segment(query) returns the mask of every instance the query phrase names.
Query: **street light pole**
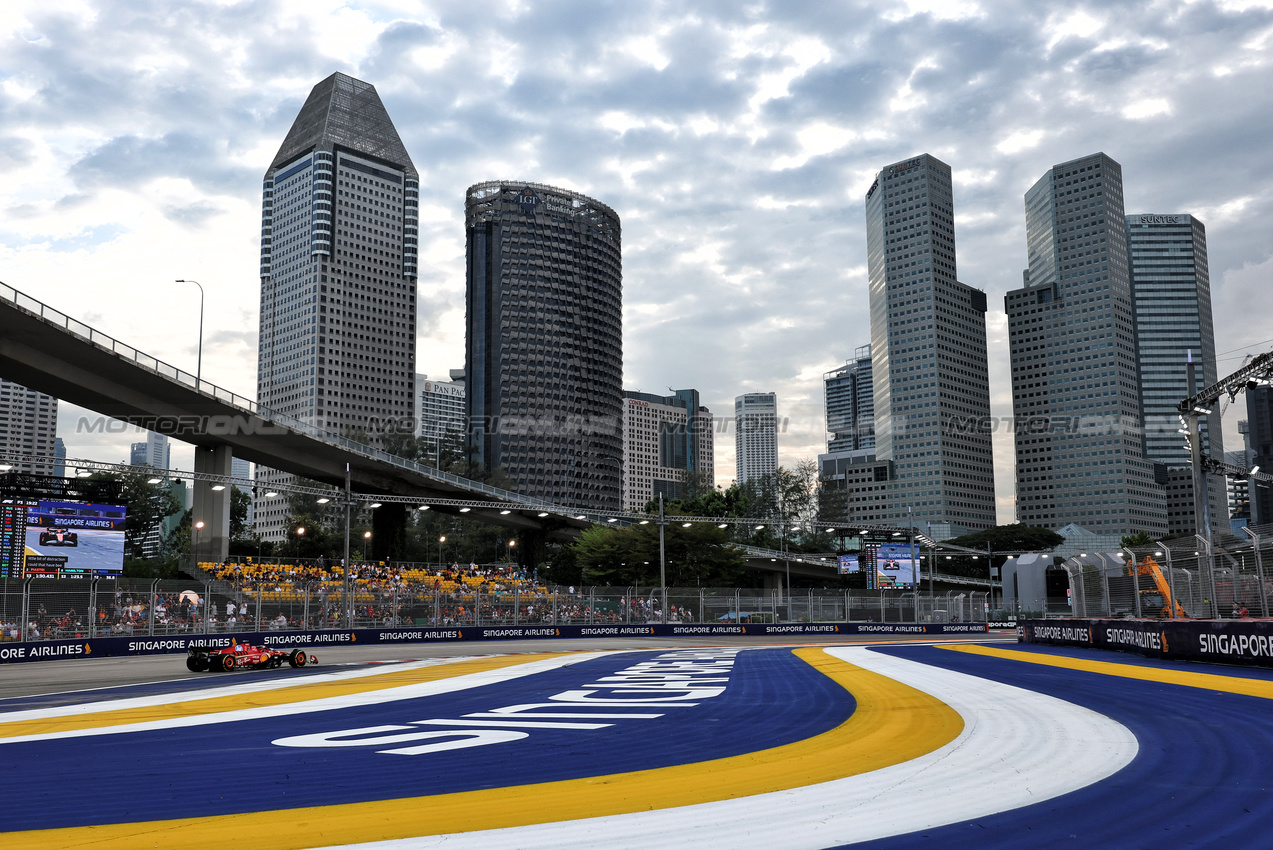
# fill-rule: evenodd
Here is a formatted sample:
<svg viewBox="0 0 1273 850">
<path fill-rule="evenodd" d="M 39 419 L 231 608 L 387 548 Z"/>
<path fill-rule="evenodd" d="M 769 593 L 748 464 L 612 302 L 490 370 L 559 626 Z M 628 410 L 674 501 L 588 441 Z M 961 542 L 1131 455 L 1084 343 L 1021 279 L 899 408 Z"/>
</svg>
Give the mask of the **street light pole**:
<svg viewBox="0 0 1273 850">
<path fill-rule="evenodd" d="M 198 521 L 193 526 L 196 533 L 194 544 L 194 563 L 197 568 L 199 561 L 199 556 L 201 532 L 205 525 L 204 521 Z"/>
<path fill-rule="evenodd" d="M 664 500 L 663 495 L 660 491 L 659 496 L 659 541 L 660 563 L 660 583 L 662 600 L 661 605 L 662 614 L 661 619 L 662 624 L 667 622 L 666 566 L 665 551 L 665 532 L 666 520 L 664 514 Z"/>
<path fill-rule="evenodd" d="M 351 520 L 350 465 L 346 462 L 344 505 L 345 509 L 344 538 L 343 584 L 345 600 L 345 628 L 352 628 L 353 607 L 350 594 L 351 590 L 350 573 L 351 569 L 350 560 L 350 524 Z"/>
<path fill-rule="evenodd" d="M 446 535 L 440 536 L 438 541 L 439 561 L 440 567 L 443 563 L 442 550 L 444 544 L 446 540 Z"/>
<path fill-rule="evenodd" d="M 196 389 L 198 389 L 201 378 L 201 361 L 204 315 L 204 291 L 202 285 L 193 280 L 177 280 L 178 283 L 192 283 L 198 287 L 200 292 L 200 319 L 199 328 L 197 369 L 196 378 Z"/>
</svg>

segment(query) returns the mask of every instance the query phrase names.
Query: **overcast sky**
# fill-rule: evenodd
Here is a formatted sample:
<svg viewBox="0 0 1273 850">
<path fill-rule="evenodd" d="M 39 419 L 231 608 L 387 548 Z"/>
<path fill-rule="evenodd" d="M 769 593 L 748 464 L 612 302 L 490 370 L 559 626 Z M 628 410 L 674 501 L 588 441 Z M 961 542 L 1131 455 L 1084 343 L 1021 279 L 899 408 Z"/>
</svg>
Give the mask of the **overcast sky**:
<svg viewBox="0 0 1273 850">
<path fill-rule="evenodd" d="M 1003 293 L 1019 286 L 1025 259 L 1022 194 L 1051 165 L 1102 150 L 1123 166 L 1127 212 L 1193 213 L 1207 225 L 1221 375 L 1273 339 L 1270 224 L 1273 220 L 1273 2 L 887 2 L 387 2 L 237 2 L 4 0 L 0 13 L 0 280 L 156 357 L 195 370 L 199 292 L 176 278 L 197 279 L 208 292 L 202 375 L 240 394 L 255 397 L 261 178 L 312 85 L 337 70 L 375 84 L 422 177 L 418 372 L 440 377 L 464 363 L 464 189 L 487 178 L 527 180 L 578 190 L 614 207 L 623 225 L 625 387 L 651 392 L 692 386 L 717 415 L 732 416 L 732 398 L 745 391 L 775 391 L 790 428 L 779 440 L 784 465 L 826 451 L 821 378 L 869 340 L 863 196 L 881 166 L 926 151 L 952 165 L 959 279 L 987 291 L 992 404 L 997 415 L 1012 412 Z M 82 410 L 63 404 L 59 428 L 71 456 L 119 462 L 132 438 L 75 433 Z M 1000 432 L 995 443 L 1000 522 L 1014 517 L 1011 436 Z M 717 482 L 728 485 L 734 474 L 733 436 L 722 437 L 716 451 Z M 178 443 L 173 465 L 190 468 L 191 451 Z M 1237 414 L 1226 417 L 1227 448 L 1235 447 Z"/>
</svg>

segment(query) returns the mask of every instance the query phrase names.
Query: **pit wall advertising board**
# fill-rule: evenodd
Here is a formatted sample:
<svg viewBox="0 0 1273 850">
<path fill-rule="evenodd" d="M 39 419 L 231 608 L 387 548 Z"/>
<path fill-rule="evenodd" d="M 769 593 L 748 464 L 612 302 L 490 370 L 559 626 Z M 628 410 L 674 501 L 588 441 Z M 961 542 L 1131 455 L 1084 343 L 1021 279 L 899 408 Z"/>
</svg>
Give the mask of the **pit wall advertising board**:
<svg viewBox="0 0 1273 850">
<path fill-rule="evenodd" d="M 1166 620 L 1068 619 L 1025 620 L 1018 623 L 1018 641 L 1022 643 L 1086 647 L 1129 652 L 1152 658 L 1273 667 L 1273 622 L 1250 620 Z"/>
<path fill-rule="evenodd" d="M 344 630 L 243 632 L 165 636 L 116 636 L 70 640 L 0 643 L 0 663 L 172 653 L 185 653 L 191 647 L 229 647 L 237 642 L 281 648 L 304 648 L 314 652 L 322 662 L 321 648 L 356 645 L 500 640 L 708 636 L 768 636 L 891 635 L 944 637 L 986 634 L 985 623 L 912 624 L 908 623 L 727 624 L 684 624 L 624 625 L 594 625 L 453 627 L 449 628 L 413 627 Z"/>
</svg>

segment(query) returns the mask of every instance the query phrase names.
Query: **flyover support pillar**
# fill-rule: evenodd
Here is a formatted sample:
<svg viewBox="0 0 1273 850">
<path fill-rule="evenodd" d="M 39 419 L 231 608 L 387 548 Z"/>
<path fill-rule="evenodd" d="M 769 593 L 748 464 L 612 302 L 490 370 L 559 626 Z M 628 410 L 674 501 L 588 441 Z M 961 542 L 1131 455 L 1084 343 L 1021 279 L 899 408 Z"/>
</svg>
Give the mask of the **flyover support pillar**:
<svg viewBox="0 0 1273 850">
<path fill-rule="evenodd" d="M 212 490 L 222 482 L 197 479 L 194 483 L 192 520 L 192 541 L 196 562 L 220 563 L 228 557 L 232 488 L 226 482 L 221 490 Z M 231 476 L 233 458 L 231 448 L 225 445 L 213 447 L 195 446 L 194 468 L 196 473 L 227 479 Z"/>
</svg>

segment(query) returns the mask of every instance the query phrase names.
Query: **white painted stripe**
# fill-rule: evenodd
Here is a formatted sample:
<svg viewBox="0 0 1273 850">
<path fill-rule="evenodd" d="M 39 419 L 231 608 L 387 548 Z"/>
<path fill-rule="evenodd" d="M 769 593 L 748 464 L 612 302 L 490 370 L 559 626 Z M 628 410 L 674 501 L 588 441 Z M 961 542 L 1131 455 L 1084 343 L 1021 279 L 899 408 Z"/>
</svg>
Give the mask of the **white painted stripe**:
<svg viewBox="0 0 1273 850">
<path fill-rule="evenodd" d="M 387 688 L 372 692 L 367 692 L 201 715 L 180 717 L 103 727 L 0 738 L 0 746 L 20 742 L 85 737 L 214 724 L 281 716 L 285 716 L 385 703 L 459 691 L 517 679 L 610 654 L 615 652 L 582 653 L 530 662 L 515 666 L 423 683 Z M 394 670 L 380 670 L 382 674 Z M 2 720 L 12 719 L 7 714 Z"/>
<path fill-rule="evenodd" d="M 364 850 L 406 850 L 508 847 L 523 850 L 553 850 L 570 845 L 637 849 L 694 847 L 730 849 L 760 844 L 775 850 L 810 850 L 889 837 L 991 815 L 1070 793 L 1108 777 L 1129 764 L 1139 749 L 1129 729 L 1089 709 L 1035 692 L 854 647 L 828 648 L 830 654 L 930 694 L 959 712 L 966 727 L 953 742 L 927 755 L 873 772 L 791 790 L 686 807 L 531 826 L 353 845 Z"/>
<path fill-rule="evenodd" d="M 72 703 L 42 708 L 0 712 L 0 723 L 68 716 L 75 716 L 233 696 L 349 680 L 496 656 L 460 656 L 376 666 L 340 669 L 327 673 L 306 675 L 302 677 L 247 681 L 232 685 L 211 685 L 194 689 L 87 703 Z M 222 679 L 225 675 L 242 676 L 253 672 L 249 669 L 233 674 L 199 674 Z M 56 696 L 59 694 L 42 694 L 41 696 Z"/>
</svg>

